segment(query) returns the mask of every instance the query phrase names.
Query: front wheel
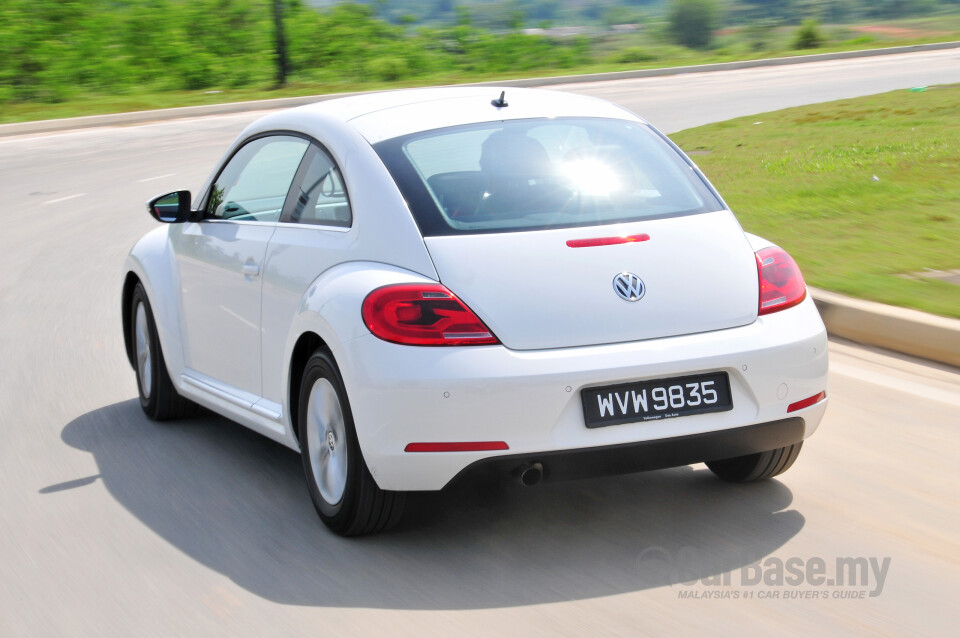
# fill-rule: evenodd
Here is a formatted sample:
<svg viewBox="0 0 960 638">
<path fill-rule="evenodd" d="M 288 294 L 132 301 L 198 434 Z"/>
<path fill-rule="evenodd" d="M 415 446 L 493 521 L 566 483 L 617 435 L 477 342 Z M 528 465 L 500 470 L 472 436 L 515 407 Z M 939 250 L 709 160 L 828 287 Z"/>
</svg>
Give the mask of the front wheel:
<svg viewBox="0 0 960 638">
<path fill-rule="evenodd" d="M 778 475 L 790 468 L 800 453 L 802 441 L 796 444 L 764 452 L 706 463 L 707 467 L 722 480 L 733 482 L 748 482 L 770 478 Z"/>
<path fill-rule="evenodd" d="M 299 399 L 298 422 L 303 464 L 309 493 L 320 518 L 335 533 L 345 536 L 353 536 L 379 532 L 395 526 L 401 518 L 405 499 L 405 493 L 380 490 L 367 468 L 360 449 L 349 404 L 339 370 L 329 353 L 318 349 L 307 362 L 302 379 Z"/>
<path fill-rule="evenodd" d="M 151 306 L 142 285 L 138 283 L 133 292 L 130 309 L 132 340 L 134 351 L 134 363 L 138 384 L 140 404 L 145 414 L 152 420 L 161 421 L 195 415 L 199 410 L 199 406 L 178 394 L 169 376 L 164 359 Z"/>
</svg>

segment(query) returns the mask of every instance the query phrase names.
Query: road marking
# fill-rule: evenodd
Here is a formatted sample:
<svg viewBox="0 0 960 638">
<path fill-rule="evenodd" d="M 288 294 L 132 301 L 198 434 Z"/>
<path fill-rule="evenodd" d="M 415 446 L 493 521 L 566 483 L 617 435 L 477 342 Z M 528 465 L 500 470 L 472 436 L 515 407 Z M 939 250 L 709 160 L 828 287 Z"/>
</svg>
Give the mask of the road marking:
<svg viewBox="0 0 960 638">
<path fill-rule="evenodd" d="M 923 384 L 894 376 L 869 370 L 865 368 L 834 361 L 829 364 L 830 372 L 905 393 L 954 406 L 960 407 L 960 392 L 951 391 L 933 387 L 929 387 Z"/>
<path fill-rule="evenodd" d="M 78 194 L 72 195 L 43 202 L 42 205 L 46 205 L 58 203 L 66 201 L 85 196 L 87 193 L 80 193 Z"/>
<path fill-rule="evenodd" d="M 259 331 L 259 327 L 247 319 L 236 313 L 225 306 L 219 304 L 218 308 L 226 313 L 230 315 L 242 323 L 255 330 Z"/>
<path fill-rule="evenodd" d="M 169 173 L 171 174 L 166 174 L 158 176 L 146 178 L 138 180 L 139 183 L 144 183 L 157 180 L 166 178 L 171 177 L 176 175 L 176 173 Z"/>
</svg>

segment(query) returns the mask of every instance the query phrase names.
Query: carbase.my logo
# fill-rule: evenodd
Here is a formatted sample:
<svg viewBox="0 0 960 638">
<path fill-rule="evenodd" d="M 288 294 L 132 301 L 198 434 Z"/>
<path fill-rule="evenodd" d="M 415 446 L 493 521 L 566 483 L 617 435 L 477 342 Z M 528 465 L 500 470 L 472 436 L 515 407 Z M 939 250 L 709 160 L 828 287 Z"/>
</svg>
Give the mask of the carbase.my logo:
<svg viewBox="0 0 960 638">
<path fill-rule="evenodd" d="M 637 565 L 643 575 L 689 587 L 696 585 L 707 587 L 750 587 L 763 586 L 771 588 L 862 589 L 870 597 L 878 597 L 883 591 L 891 562 L 891 557 L 850 557 L 838 556 L 832 559 L 821 557 L 790 557 L 783 559 L 774 556 L 752 561 L 744 560 L 740 562 L 741 567 L 731 569 L 713 565 L 694 547 L 685 547 L 673 552 L 654 545 L 639 553 Z M 803 596 L 810 598 L 838 598 L 861 597 L 862 592 L 855 596 L 825 593 Z M 775 596 L 758 596 L 780 598 L 779 594 Z M 789 599 L 797 596 L 782 596 Z"/>
</svg>

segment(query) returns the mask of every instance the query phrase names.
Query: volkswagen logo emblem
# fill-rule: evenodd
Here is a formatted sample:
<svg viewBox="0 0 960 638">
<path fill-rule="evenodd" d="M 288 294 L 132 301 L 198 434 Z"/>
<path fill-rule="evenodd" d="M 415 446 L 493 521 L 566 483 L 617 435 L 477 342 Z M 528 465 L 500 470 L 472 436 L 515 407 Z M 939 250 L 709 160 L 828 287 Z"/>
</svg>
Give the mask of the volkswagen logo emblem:
<svg viewBox="0 0 960 638">
<path fill-rule="evenodd" d="M 618 296 L 629 302 L 635 302 L 640 300 L 645 294 L 645 286 L 642 280 L 635 274 L 628 272 L 622 272 L 614 277 L 613 282 L 613 287 Z"/>
</svg>

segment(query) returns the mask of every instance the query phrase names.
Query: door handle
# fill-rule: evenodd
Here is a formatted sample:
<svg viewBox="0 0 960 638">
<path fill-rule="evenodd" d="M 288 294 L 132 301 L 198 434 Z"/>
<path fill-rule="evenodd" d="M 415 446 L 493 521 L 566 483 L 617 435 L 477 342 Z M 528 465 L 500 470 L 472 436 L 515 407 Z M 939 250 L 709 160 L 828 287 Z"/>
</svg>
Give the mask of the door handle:
<svg viewBox="0 0 960 638">
<path fill-rule="evenodd" d="M 250 262 L 246 262 L 242 267 L 242 272 L 244 276 L 251 277 L 255 277 L 260 273 L 259 268 L 257 264 Z"/>
</svg>

